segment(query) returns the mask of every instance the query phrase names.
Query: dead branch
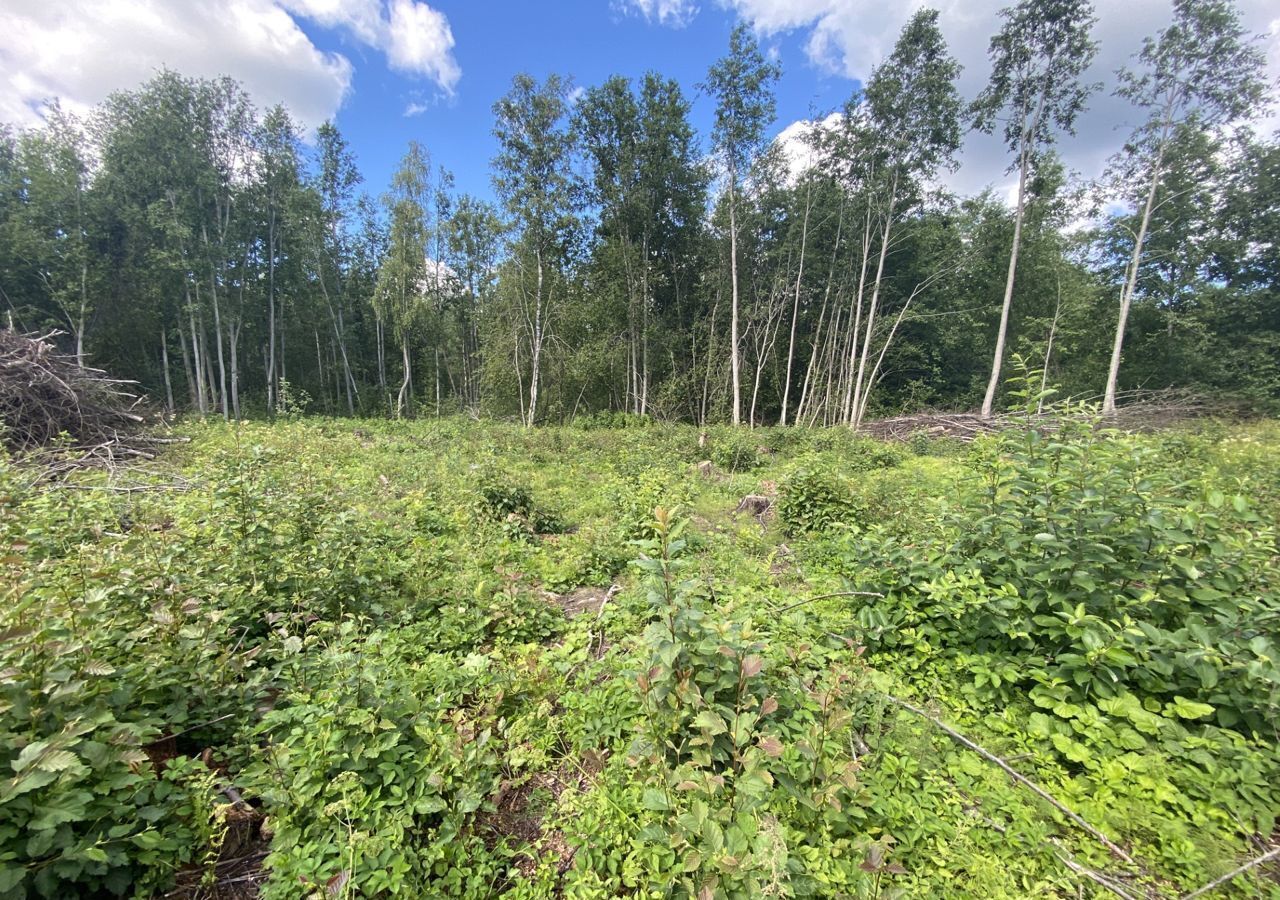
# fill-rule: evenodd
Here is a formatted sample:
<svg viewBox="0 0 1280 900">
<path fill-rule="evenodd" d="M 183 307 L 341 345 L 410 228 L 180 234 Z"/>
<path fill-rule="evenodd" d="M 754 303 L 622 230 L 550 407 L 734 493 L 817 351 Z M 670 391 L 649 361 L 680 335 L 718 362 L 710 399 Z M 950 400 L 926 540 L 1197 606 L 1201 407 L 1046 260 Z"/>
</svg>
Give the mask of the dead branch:
<svg viewBox="0 0 1280 900">
<path fill-rule="evenodd" d="M 866 422 L 859 426 L 859 432 L 881 440 L 907 441 L 918 435 L 934 438 L 947 438 L 967 442 L 981 435 L 1025 426 L 1028 417 L 1021 415 L 995 415 L 983 418 L 978 412 L 923 412 Z M 1121 393 L 1117 398 L 1117 410 L 1101 420 L 1103 425 L 1125 431 L 1146 432 L 1174 426 L 1222 412 L 1202 397 L 1188 391 L 1169 389 L 1160 391 L 1135 390 Z M 1053 430 L 1060 424 L 1061 413 L 1049 409 L 1031 418 L 1037 427 Z M 1089 403 L 1089 398 L 1076 398 Z"/>
<path fill-rule="evenodd" d="M 1063 850 L 1057 842 L 1053 841 L 1056 848 L 1055 856 L 1070 870 L 1094 882 L 1109 891 L 1125 900 L 1138 900 L 1118 884 L 1113 879 L 1102 873 L 1088 868 L 1079 863 Z"/>
<path fill-rule="evenodd" d="M 59 333 L 24 335 L 11 330 L 0 330 L 0 441 L 12 453 L 40 473 L 36 482 L 54 481 L 71 472 L 85 468 L 115 469 L 123 464 L 155 458 L 160 446 L 187 440 L 180 437 L 151 436 L 142 433 L 154 416 L 143 398 L 133 392 L 134 382 L 112 378 L 105 371 L 80 365 L 74 356 L 60 353 L 53 342 Z"/>
<path fill-rule="evenodd" d="M 1250 870 L 1266 863 L 1273 859 L 1280 858 L 1280 847 L 1276 847 L 1207 884 L 1183 896 L 1180 900 L 1191 900 L 1204 895 L 1218 887 L 1224 885 L 1240 875 Z"/>
<path fill-rule="evenodd" d="M 771 611 L 778 615 L 817 601 L 840 597 L 855 597 L 853 596 L 883 598 L 883 593 L 870 591 L 841 591 L 814 596 L 780 608 L 775 608 Z"/>
<path fill-rule="evenodd" d="M 1104 834 L 1032 781 L 1016 771 L 1005 761 L 947 725 L 936 717 L 896 697 L 886 694 L 885 698 L 896 705 L 925 719 L 950 736 L 954 740 L 998 766 L 1014 779 L 1035 793 L 1100 842 L 1114 855 L 1129 864 L 1136 866 L 1134 860 L 1121 848 L 1109 839 Z"/>
</svg>

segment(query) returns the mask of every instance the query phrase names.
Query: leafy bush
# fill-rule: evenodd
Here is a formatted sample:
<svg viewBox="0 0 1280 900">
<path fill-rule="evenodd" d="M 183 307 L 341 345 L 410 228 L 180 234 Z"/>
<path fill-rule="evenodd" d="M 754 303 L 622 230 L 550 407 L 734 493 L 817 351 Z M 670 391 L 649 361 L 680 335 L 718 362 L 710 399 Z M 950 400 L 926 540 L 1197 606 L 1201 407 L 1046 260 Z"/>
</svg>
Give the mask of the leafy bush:
<svg viewBox="0 0 1280 900">
<path fill-rule="evenodd" d="M 1064 409 L 1059 430 L 1050 434 L 1032 425 L 983 442 L 976 451 L 984 489 L 950 512 L 945 539 L 908 544 L 884 534 L 848 544 L 849 562 L 867 584 L 888 590 L 884 602 L 868 605 L 859 615 L 874 645 L 946 649 L 995 658 L 976 677 L 996 690 L 1012 682 L 1057 692 L 1073 700 L 1119 697 L 1128 690 L 1181 718 L 1215 717 L 1222 726 L 1269 733 L 1280 720 L 1280 671 L 1271 632 L 1280 615 L 1273 525 L 1260 519 L 1245 498 L 1213 492 L 1188 497 L 1178 468 L 1162 465 L 1157 451 L 1141 441 L 1101 428 L 1095 414 Z"/>
<path fill-rule="evenodd" d="M 647 428 L 655 424 L 651 416 L 614 410 L 615 411 L 598 411 L 590 414 L 575 417 L 572 421 L 573 427 L 583 430 L 613 430 L 643 428 Z"/>
<path fill-rule="evenodd" d="M 483 659 L 460 666 L 449 656 L 436 656 L 412 667 L 381 651 L 378 639 L 357 640 L 357 628 L 343 622 L 327 648 L 311 637 L 305 647 L 300 682 L 265 718 L 257 731 L 268 743 L 266 753 L 243 774 L 247 785 L 264 799 L 273 836 L 267 865 L 272 875 L 262 894 L 267 898 L 296 898 L 299 882 L 333 896 L 344 891 L 365 896 L 421 896 L 432 892 L 429 886 L 459 860 L 454 857 L 466 824 L 497 784 L 498 770 L 493 709 L 468 707 L 462 700 L 482 683 Z"/>
<path fill-rule="evenodd" d="M 560 534 L 567 529 L 557 512 L 535 506 L 531 491 L 526 486 L 509 482 L 492 473 L 487 473 L 480 478 L 477 490 L 479 497 L 476 508 L 482 519 L 498 523 L 504 535 L 511 540 L 528 540 L 539 534 Z"/>
<path fill-rule="evenodd" d="M 175 863 L 190 861 L 200 850 L 191 790 L 209 792 L 210 787 L 186 784 L 192 767 L 171 766 L 159 774 L 144 749 L 160 735 L 156 720 L 144 710 L 130 709 L 129 678 L 99 655 L 100 649 L 79 635 L 74 620 L 31 617 L 31 626 L 11 629 L 0 640 L 7 666 L 0 678 L 0 765 L 12 775 L 0 783 L 0 896 L 6 900 L 30 895 L 59 898 L 103 892 L 121 895 L 129 886 L 162 887 L 169 881 Z M 101 596 L 89 599 L 82 612 L 91 616 L 105 614 Z"/>
<path fill-rule="evenodd" d="M 644 715 L 628 759 L 647 775 L 640 806 L 656 816 L 640 833 L 651 851 L 645 876 L 655 890 L 673 878 L 687 896 L 765 896 L 784 892 L 793 881 L 805 882 L 804 866 L 788 845 L 796 839 L 781 823 L 777 811 L 797 801 L 813 814 L 808 826 L 816 831 L 848 829 L 854 816 L 850 807 L 858 765 L 843 750 L 854 722 L 848 703 L 858 681 L 844 664 L 822 670 L 825 654 L 805 646 L 791 656 L 790 681 L 765 675 L 767 648 L 748 624 L 712 612 L 694 582 L 681 578 L 684 524 L 661 507 L 655 511 L 656 536 L 635 566 L 645 575 L 652 619 L 643 636 L 649 660 L 635 676 Z M 856 884 L 862 874 L 847 873 Z"/>
<path fill-rule="evenodd" d="M 780 483 L 777 505 L 778 518 L 789 535 L 797 535 L 826 529 L 837 523 L 851 522 L 855 508 L 853 492 L 847 480 L 829 470 L 818 468 L 800 468 L 789 475 Z"/>
<path fill-rule="evenodd" d="M 712 433 L 708 451 L 709 458 L 719 468 L 732 473 L 747 472 L 760 466 L 763 460 L 759 447 L 759 441 L 754 432 L 744 429 L 732 428 L 721 428 Z"/>
</svg>

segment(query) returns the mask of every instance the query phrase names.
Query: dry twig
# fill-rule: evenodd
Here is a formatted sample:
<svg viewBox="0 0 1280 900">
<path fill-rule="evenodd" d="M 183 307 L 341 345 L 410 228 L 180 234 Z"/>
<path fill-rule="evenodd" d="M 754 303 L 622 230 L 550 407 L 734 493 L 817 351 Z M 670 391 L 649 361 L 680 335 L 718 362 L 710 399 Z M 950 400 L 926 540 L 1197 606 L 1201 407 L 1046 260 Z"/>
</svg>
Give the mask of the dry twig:
<svg viewBox="0 0 1280 900">
<path fill-rule="evenodd" d="M 1080 816 L 1033 782 L 1015 770 L 1005 761 L 947 725 L 936 717 L 896 697 L 886 694 L 885 698 L 896 705 L 929 721 L 959 743 L 977 753 L 998 766 L 1015 780 L 1031 790 L 1104 845 L 1112 854 L 1129 864 L 1136 866 L 1135 862 L 1126 852 Z"/>
<path fill-rule="evenodd" d="M 1280 847 L 1276 847 L 1207 884 L 1183 896 L 1180 900 L 1192 900 L 1192 898 L 1201 897 L 1214 889 L 1227 883 L 1242 874 L 1250 870 L 1280 857 Z"/>
</svg>

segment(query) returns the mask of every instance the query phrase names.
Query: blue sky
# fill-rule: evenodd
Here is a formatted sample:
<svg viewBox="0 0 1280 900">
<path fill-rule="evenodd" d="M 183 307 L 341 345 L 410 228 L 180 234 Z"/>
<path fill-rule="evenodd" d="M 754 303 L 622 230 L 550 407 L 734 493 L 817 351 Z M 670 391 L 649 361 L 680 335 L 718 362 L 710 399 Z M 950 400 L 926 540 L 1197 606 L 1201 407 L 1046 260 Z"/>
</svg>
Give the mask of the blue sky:
<svg viewBox="0 0 1280 900">
<path fill-rule="evenodd" d="M 56 96 L 72 112 L 86 113 L 113 90 L 134 88 L 162 66 L 193 76 L 231 75 L 241 81 L 261 108 L 283 101 L 310 128 L 333 116 L 356 151 L 369 193 L 380 196 L 409 139 L 417 139 L 456 176 L 459 190 L 490 196 L 488 167 L 494 148 L 491 107 L 520 70 L 541 77 L 556 71 L 588 87 L 615 73 L 635 77 L 650 69 L 678 79 L 694 102 L 694 123 L 705 140 L 714 110 L 695 88 L 725 49 L 732 25 L 746 22 L 783 67 L 774 133 L 839 106 L 887 54 L 908 17 L 926 0 L 728 0 L 396 0 L 3 0 L 0 4 L 0 122 L 36 126 L 45 102 Z M 1096 0 L 1098 55 L 1087 79 L 1114 83 L 1113 72 L 1170 18 L 1171 0 Z M 958 87 L 966 98 L 974 97 L 988 78 L 987 47 L 1007 0 L 933 0 L 947 44 L 964 67 Z M 1069 167 L 1086 177 L 1097 177 L 1136 122 L 1126 102 L 1105 92 L 1093 95 L 1073 137 L 1063 138 L 1059 148 Z M 970 134 L 949 187 L 970 194 L 992 184 L 1001 194 L 1009 189 L 1006 153 L 999 139 Z M 1273 0 L 1236 0 L 1245 27 L 1259 36 L 1273 81 L 1280 77 L 1280 13 Z M 1274 111 L 1258 125 L 1268 133 L 1280 123 Z"/>
<path fill-rule="evenodd" d="M 325 29 L 303 22 L 303 28 L 321 48 L 349 54 L 357 62 L 350 94 L 337 116 L 338 125 L 354 146 L 371 191 L 386 184 L 409 139 L 421 141 L 436 161 L 455 173 L 459 190 L 490 197 L 488 161 L 494 154 L 491 105 L 509 89 L 512 77 L 523 70 L 540 79 L 553 72 L 571 76 L 579 87 L 596 85 L 615 73 L 636 79 L 651 69 L 678 80 L 694 104 L 693 121 L 700 134 L 707 137 L 715 108 L 697 89 L 711 63 L 723 53 L 737 16 L 719 7 L 702 10 L 685 28 L 669 28 L 594 0 L 568 0 L 551 4 L 446 2 L 434 5 L 448 17 L 456 43 L 454 54 L 462 73 L 451 97 L 428 80 L 409 77 L 391 70 L 375 53 L 355 45 L 340 29 Z M 779 128 L 815 110 L 841 105 L 857 81 L 818 68 L 805 59 L 802 35 L 789 32 L 765 40 L 784 63 L 784 74 L 778 86 Z M 412 116 L 404 115 L 411 105 L 426 107 Z"/>
</svg>

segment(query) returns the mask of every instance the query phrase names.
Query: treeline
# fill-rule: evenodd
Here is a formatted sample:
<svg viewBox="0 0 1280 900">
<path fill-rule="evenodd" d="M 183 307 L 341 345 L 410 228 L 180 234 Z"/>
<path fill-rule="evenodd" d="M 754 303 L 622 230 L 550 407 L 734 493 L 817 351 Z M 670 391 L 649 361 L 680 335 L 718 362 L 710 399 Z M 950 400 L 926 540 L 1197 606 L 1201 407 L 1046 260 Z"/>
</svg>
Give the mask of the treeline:
<svg viewBox="0 0 1280 900">
<path fill-rule="evenodd" d="M 308 408 L 323 413 L 416 415 L 464 411 L 542 422 L 615 411 L 694 421 L 857 425 L 867 416 L 898 408 L 998 406 L 1003 362 L 1017 351 L 1070 393 L 1116 401 L 1126 389 L 1186 385 L 1267 407 L 1280 393 L 1280 144 L 1246 127 L 1269 99 L 1261 53 L 1227 0 L 1175 0 L 1170 22 L 1146 41 L 1114 86 L 1140 123 L 1106 171 L 1083 183 L 1054 154 L 1100 86 L 1083 81 L 1094 52 L 1092 7 L 1082 0 L 1026 0 L 1007 10 L 991 45 L 992 79 L 977 98 L 964 98 L 934 10 L 917 12 L 886 59 L 840 111 L 813 120 L 798 146 L 768 140 L 778 71 L 743 27 L 700 86 L 716 103 L 715 125 L 705 144 L 690 123 L 690 103 L 681 85 L 660 75 L 610 79 L 572 100 L 568 79 L 519 76 L 495 107 L 494 203 L 455 191 L 452 177 L 414 142 L 382 197 L 368 195 L 345 138 L 329 123 L 307 138 L 282 106 L 259 113 L 235 80 L 192 80 L 166 70 L 136 90 L 117 93 L 82 121 L 53 106 L 40 129 L 0 129 L 0 299 L 13 328 L 65 331 L 71 349 L 116 374 L 136 379 L 166 407 L 234 417 Z M 956 197 L 940 187 L 969 128 L 1002 133 L 1018 188 L 1010 205 L 991 195 Z"/>
</svg>

